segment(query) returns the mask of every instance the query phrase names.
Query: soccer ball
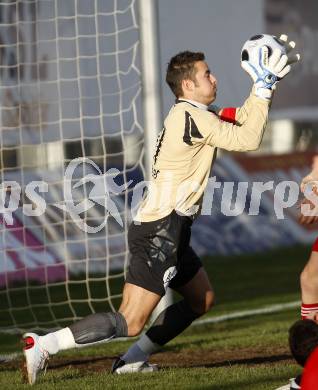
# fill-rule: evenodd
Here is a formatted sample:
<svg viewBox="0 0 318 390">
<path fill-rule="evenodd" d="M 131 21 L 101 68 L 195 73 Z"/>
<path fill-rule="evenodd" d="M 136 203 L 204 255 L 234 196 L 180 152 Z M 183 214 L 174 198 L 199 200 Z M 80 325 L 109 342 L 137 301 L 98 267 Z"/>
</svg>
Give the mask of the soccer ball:
<svg viewBox="0 0 318 390">
<path fill-rule="evenodd" d="M 280 42 L 276 36 L 265 34 L 259 34 L 261 35 L 256 35 L 252 37 L 247 41 L 244 44 L 241 51 L 241 62 L 245 61 L 249 61 L 249 63 L 257 69 L 260 65 L 260 48 L 265 45 L 268 49 L 268 59 L 272 55 L 273 51 L 278 48 L 282 54 L 286 54 L 286 49 L 284 45 Z"/>
</svg>

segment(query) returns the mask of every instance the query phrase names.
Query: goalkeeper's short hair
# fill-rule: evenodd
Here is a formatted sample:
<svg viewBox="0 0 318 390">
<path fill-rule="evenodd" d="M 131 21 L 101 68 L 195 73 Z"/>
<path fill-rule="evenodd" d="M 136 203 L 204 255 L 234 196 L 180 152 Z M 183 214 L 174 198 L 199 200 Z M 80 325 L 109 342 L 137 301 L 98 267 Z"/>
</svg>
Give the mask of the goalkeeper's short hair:
<svg viewBox="0 0 318 390">
<path fill-rule="evenodd" d="M 195 62 L 200 61 L 204 61 L 205 57 L 204 53 L 200 52 L 183 51 L 172 57 L 167 67 L 166 80 L 174 95 L 178 98 L 183 95 L 182 86 L 182 80 L 189 79 L 195 82 Z"/>
<path fill-rule="evenodd" d="M 318 345 L 318 324 L 312 320 L 307 319 L 303 320 L 300 320 L 294 323 L 289 330 L 289 344 L 291 352 L 298 364 L 305 366 L 307 360 L 310 355 L 313 351 Z"/>
</svg>

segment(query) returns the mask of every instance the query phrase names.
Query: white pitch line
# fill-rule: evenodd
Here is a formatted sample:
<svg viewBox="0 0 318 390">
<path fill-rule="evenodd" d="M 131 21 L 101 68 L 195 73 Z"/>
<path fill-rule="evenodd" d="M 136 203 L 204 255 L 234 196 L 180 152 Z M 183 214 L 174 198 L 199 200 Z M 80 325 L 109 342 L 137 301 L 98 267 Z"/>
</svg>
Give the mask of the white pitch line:
<svg viewBox="0 0 318 390">
<path fill-rule="evenodd" d="M 17 359 L 21 356 L 22 356 L 22 353 L 20 352 L 16 352 L 18 353 L 4 354 L 0 355 L 0 364 L 3 363 L 4 363 Z"/>
<path fill-rule="evenodd" d="M 224 321 L 257 315 L 273 313 L 297 307 L 301 306 L 301 301 L 294 301 L 289 303 L 277 304 L 269 305 L 262 308 L 242 311 L 234 312 L 235 313 L 226 314 L 214 317 L 209 317 L 204 319 L 193 321 L 192 326 L 202 325 L 206 324 L 223 322 Z"/>
<path fill-rule="evenodd" d="M 269 305 L 262 308 L 249 310 L 239 311 L 228 314 L 213 317 L 209 317 L 204 319 L 194 321 L 191 326 L 196 326 L 208 324 L 224 322 L 225 321 L 247 317 L 255 315 L 269 314 L 286 310 L 293 308 L 300 307 L 301 303 L 300 301 L 287 302 L 289 303 L 277 304 Z M 11 361 L 21 357 L 23 353 L 14 353 L 8 354 L 0 355 L 0 363 L 3 363 Z M 113 341 L 122 341 L 136 339 L 135 338 L 124 338 L 116 339 Z"/>
</svg>

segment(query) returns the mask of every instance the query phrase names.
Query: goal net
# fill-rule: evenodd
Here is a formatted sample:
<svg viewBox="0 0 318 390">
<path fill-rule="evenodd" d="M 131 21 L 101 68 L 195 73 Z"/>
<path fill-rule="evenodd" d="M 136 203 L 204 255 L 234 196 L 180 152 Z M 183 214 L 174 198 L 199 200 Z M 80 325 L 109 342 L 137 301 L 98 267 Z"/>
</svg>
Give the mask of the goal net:
<svg viewBox="0 0 318 390">
<path fill-rule="evenodd" d="M 0 4 L 0 95 L 1 147 L 0 280 L 0 331 L 21 331 L 27 329 L 50 329 L 64 325 L 94 311 L 114 310 L 118 305 L 128 257 L 127 228 L 131 218 L 129 208 L 133 184 L 144 178 L 143 153 L 143 140 L 139 38 L 136 0 L 3 0 Z"/>
</svg>

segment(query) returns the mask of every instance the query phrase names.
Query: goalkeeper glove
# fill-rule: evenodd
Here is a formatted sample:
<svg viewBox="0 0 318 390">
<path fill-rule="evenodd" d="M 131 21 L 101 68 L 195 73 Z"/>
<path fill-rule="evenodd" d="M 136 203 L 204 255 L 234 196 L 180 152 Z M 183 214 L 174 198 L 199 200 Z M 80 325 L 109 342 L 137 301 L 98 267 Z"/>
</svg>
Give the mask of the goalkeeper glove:
<svg viewBox="0 0 318 390">
<path fill-rule="evenodd" d="M 242 61 L 242 67 L 250 76 L 253 79 L 255 88 L 255 94 L 260 97 L 267 100 L 271 98 L 273 90 L 275 90 L 277 83 L 290 72 L 292 63 L 299 61 L 300 55 L 289 56 L 287 55 L 295 46 L 295 42 L 291 41 L 289 43 L 287 35 L 281 35 L 279 39 L 284 46 L 287 54 L 282 53 L 280 49 L 274 49 L 272 55 L 268 58 L 268 49 L 265 45 L 260 48 L 259 57 L 260 61 L 259 66 L 260 69 L 256 69 L 249 61 Z"/>
</svg>

